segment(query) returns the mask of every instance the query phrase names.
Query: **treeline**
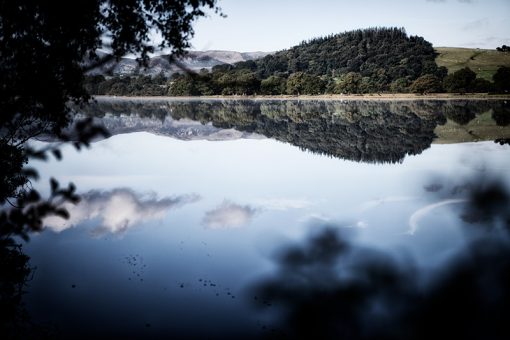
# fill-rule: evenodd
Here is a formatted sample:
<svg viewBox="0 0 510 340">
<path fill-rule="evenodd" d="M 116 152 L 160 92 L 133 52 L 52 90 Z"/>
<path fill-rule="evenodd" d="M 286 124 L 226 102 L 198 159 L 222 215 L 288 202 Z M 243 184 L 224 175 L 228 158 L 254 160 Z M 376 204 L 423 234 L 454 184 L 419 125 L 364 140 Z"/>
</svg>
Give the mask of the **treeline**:
<svg viewBox="0 0 510 340">
<path fill-rule="evenodd" d="M 409 87 L 407 92 L 418 93 L 437 93 L 441 92 L 456 93 L 510 93 L 510 67 L 500 67 L 493 76 L 493 82 L 481 78 L 477 78 L 476 73 L 468 67 L 466 67 L 448 75 L 441 79 L 434 75 L 427 74 L 416 79 Z"/>
<path fill-rule="evenodd" d="M 286 94 L 293 95 L 342 94 L 391 93 L 482 92 L 508 92 L 510 88 L 510 68 L 501 67 L 494 76 L 494 82 L 476 78 L 476 73 L 466 68 L 449 75 L 445 67 L 438 67 L 435 61 L 436 53 L 430 43 L 420 37 L 408 36 L 403 28 L 370 28 L 310 40 L 292 48 L 270 55 L 258 60 L 213 66 L 211 71 L 204 69 L 197 73 L 175 74 L 170 80 L 161 75 L 151 79 L 147 76 L 107 78 L 99 76 L 86 78 L 86 87 L 91 94 L 114 95 L 160 95 L 183 96 L 218 95 L 275 95 Z"/>
<path fill-rule="evenodd" d="M 504 45 L 500 46 L 502 47 L 498 47 L 495 49 L 499 52 L 510 52 L 510 46 Z"/>
<path fill-rule="evenodd" d="M 96 95 L 107 95 L 130 96 L 164 96 L 169 95 L 169 82 L 172 81 L 161 74 L 155 77 L 148 76 L 116 77 L 105 78 L 103 75 L 86 76 L 84 86 L 88 93 Z"/>
<path fill-rule="evenodd" d="M 359 73 L 351 72 L 329 81 L 323 77 L 314 76 L 303 72 L 294 73 L 286 77 L 279 75 L 274 75 L 262 80 L 258 79 L 253 73 L 245 70 L 232 70 L 225 72 L 210 72 L 203 70 L 198 74 L 177 74 L 168 79 L 161 75 L 153 78 L 149 76 L 117 77 L 107 79 L 103 76 L 91 76 L 86 78 L 85 88 L 92 94 L 97 95 L 142 96 L 199 96 L 222 95 L 277 95 L 286 94 L 290 95 L 345 94 L 394 93 L 439 93 L 443 92 L 454 93 L 510 93 L 510 68 L 501 66 L 493 77 L 493 82 L 476 77 L 476 73 L 467 67 L 441 78 L 435 75 L 428 74 L 421 76 L 413 82 L 401 79 L 390 84 L 389 89 L 379 90 L 377 86 L 371 85 L 371 79 L 364 78 Z"/>
</svg>

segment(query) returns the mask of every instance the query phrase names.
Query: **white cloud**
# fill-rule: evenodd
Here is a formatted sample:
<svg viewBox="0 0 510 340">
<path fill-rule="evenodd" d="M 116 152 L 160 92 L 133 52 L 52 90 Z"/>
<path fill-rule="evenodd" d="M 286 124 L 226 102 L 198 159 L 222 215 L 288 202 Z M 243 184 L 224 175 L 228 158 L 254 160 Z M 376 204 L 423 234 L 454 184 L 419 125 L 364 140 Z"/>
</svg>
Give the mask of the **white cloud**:
<svg viewBox="0 0 510 340">
<path fill-rule="evenodd" d="M 97 218 L 101 219 L 101 225 L 93 230 L 93 235 L 100 235 L 106 233 L 121 233 L 140 223 L 150 220 L 156 220 L 164 218 L 168 210 L 180 207 L 186 204 L 193 203 L 201 198 L 197 195 L 186 195 L 170 197 L 159 199 L 153 195 L 145 196 L 125 188 L 121 188 L 108 191 L 89 191 L 81 196 L 81 201 L 76 205 L 68 204 L 64 205 L 70 214 L 70 218 L 66 220 L 56 216 L 52 216 L 44 219 L 44 225 L 57 233 L 77 225 L 85 221 Z"/>
<path fill-rule="evenodd" d="M 212 229 L 218 229 L 237 228 L 242 226 L 248 224 L 256 213 L 258 210 L 248 205 L 245 206 L 230 202 L 225 200 L 221 205 L 214 209 L 205 213 L 203 222 L 206 227 Z"/>
</svg>

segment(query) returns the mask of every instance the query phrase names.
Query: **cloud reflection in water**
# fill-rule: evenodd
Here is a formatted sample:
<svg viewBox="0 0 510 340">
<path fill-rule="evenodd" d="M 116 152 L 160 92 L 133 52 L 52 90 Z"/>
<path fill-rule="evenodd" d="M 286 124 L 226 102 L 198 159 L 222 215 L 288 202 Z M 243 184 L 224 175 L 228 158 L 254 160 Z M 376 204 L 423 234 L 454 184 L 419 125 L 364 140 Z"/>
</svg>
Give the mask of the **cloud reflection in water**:
<svg viewBox="0 0 510 340">
<path fill-rule="evenodd" d="M 221 229 L 236 228 L 244 226 L 250 223 L 254 216 L 258 213 L 269 211 L 285 211 L 293 209 L 306 209 L 314 204 L 310 201 L 305 199 L 285 198 L 267 198 L 254 201 L 254 204 L 250 205 L 242 205 L 225 200 L 217 207 L 214 209 L 206 212 L 202 222 L 208 229 Z"/>
<path fill-rule="evenodd" d="M 220 205 L 214 209 L 206 212 L 202 222 L 208 229 L 218 229 L 237 228 L 249 223 L 258 210 L 248 205 L 240 205 L 226 200 Z"/>
<path fill-rule="evenodd" d="M 195 194 L 167 197 L 159 199 L 154 195 L 143 195 L 127 188 L 117 188 L 110 191 L 101 191 L 93 190 L 81 195 L 82 200 L 76 205 L 69 204 L 65 206 L 70 214 L 70 218 L 66 220 L 56 216 L 49 217 L 43 221 L 46 227 L 56 232 L 60 232 L 70 228 L 88 220 L 97 218 L 101 220 L 101 224 L 92 231 L 94 236 L 99 236 L 108 233 L 117 234 L 122 233 L 140 223 L 150 220 L 159 220 L 165 217 L 168 210 L 177 208 L 187 204 L 193 203 L 199 200 L 201 197 Z"/>
</svg>

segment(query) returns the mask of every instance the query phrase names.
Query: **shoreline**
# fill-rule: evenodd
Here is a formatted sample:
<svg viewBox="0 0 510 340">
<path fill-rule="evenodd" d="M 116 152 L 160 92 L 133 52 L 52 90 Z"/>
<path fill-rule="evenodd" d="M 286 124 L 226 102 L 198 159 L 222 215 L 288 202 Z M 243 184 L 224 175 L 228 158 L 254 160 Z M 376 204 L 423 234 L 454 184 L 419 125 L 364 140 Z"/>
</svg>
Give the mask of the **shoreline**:
<svg viewBox="0 0 510 340">
<path fill-rule="evenodd" d="M 101 95 L 92 96 L 93 99 L 102 100 L 131 100 L 154 101 L 181 101 L 220 100 L 241 100 L 264 101 L 270 100 L 291 101 L 311 101 L 315 100 L 328 101 L 410 101 L 433 100 L 449 101 L 452 100 L 510 100 L 510 94 L 489 95 L 485 93 L 475 94 L 468 94 L 462 95 L 456 94 L 442 93 L 422 95 L 402 93 L 403 94 L 374 94 L 352 95 L 283 95 L 266 96 L 262 95 L 244 96 L 238 95 L 220 96 L 222 95 L 214 96 L 123 96 Z"/>
</svg>

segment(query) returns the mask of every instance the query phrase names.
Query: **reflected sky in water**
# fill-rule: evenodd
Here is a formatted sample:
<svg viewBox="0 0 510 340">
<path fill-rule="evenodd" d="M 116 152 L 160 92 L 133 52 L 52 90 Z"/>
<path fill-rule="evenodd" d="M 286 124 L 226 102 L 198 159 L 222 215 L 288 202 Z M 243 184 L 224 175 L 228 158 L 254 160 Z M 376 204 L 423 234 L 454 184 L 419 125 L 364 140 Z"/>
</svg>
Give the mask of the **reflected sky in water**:
<svg viewBox="0 0 510 340">
<path fill-rule="evenodd" d="M 143 132 L 114 133 L 111 138 L 95 142 L 90 149 L 78 153 L 70 146 L 64 146 L 62 162 L 34 163 L 41 172 L 41 191 L 50 175 L 64 183 L 74 181 L 82 195 L 82 202 L 69 208 L 72 218 L 68 220 L 46 219 L 47 230 L 33 237 L 26 247 L 36 271 L 25 298 L 34 319 L 53 325 L 64 333 L 79 329 L 86 332 L 155 336 L 169 333 L 217 337 L 248 333 L 261 335 L 272 316 L 271 308 L 255 312 L 248 302 L 254 298 L 245 288 L 257 278 L 275 269 L 271 257 L 281 243 L 301 239 L 317 225 L 330 225 L 348 230 L 357 243 L 415 259 L 420 268 L 434 268 L 444 262 L 465 240 L 464 228 L 466 223 L 461 217 L 466 199 L 465 183 L 473 178 L 497 176 L 510 188 L 510 161 L 508 144 L 502 146 L 491 141 L 428 145 L 416 155 L 408 155 L 398 162 L 355 162 L 287 143 L 279 133 L 275 139 L 259 137 L 262 127 L 239 130 L 252 135 L 210 139 L 198 138 L 189 139 Z M 46 142 L 34 141 L 35 146 L 42 146 Z"/>
</svg>

